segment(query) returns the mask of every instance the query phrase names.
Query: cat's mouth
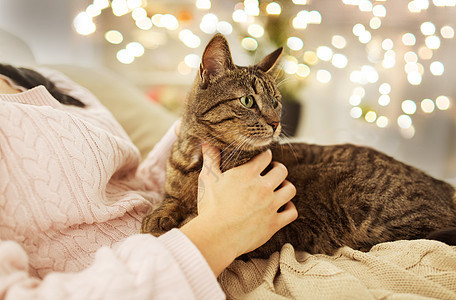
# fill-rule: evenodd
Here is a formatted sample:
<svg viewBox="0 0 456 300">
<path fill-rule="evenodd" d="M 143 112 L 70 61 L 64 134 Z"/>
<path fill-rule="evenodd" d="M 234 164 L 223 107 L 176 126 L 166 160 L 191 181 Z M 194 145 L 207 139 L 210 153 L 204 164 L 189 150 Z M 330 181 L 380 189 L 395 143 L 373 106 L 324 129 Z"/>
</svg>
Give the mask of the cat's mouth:
<svg viewBox="0 0 456 300">
<path fill-rule="evenodd" d="M 254 150 L 262 148 L 265 148 L 271 144 L 280 134 L 281 130 L 281 126 L 279 125 L 278 124 L 278 128 L 269 134 L 254 135 L 249 138 L 249 144 L 251 148 L 250 150 Z"/>
<path fill-rule="evenodd" d="M 224 147 L 231 148 L 239 150 L 248 151 L 256 151 L 268 148 L 274 141 L 278 139 L 281 131 L 281 125 L 279 124 L 278 126 L 272 129 L 263 128 L 259 129 L 247 130 L 243 132 L 236 131 L 223 133 L 217 135 L 225 138 L 223 140 L 214 138 L 212 142 L 222 142 L 217 147 Z"/>
</svg>

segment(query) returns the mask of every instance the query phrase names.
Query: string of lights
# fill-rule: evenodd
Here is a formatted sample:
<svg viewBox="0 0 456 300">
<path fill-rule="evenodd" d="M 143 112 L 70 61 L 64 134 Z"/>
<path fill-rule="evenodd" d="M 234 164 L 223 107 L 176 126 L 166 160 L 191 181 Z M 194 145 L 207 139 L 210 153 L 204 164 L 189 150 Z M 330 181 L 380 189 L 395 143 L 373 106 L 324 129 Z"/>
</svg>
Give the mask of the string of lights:
<svg viewBox="0 0 456 300">
<path fill-rule="evenodd" d="M 340 0 L 343 4 L 355 10 L 366 20 L 365 16 L 369 16 L 367 23 L 353 20 L 352 35 L 348 36 L 337 34 L 330 36 L 327 45 L 321 45 L 313 49 L 306 48 L 304 39 L 307 28 L 324 23 L 324 10 L 311 9 L 310 0 L 272 1 L 247 0 L 234 4 L 230 17 L 216 12 L 210 0 L 198 0 L 193 3 L 195 9 L 203 13 L 188 15 L 171 11 L 149 14 L 147 0 L 95 0 L 85 10 L 77 15 L 74 20 L 75 30 L 82 35 L 90 35 L 96 31 L 95 18 L 110 8 L 114 16 L 130 15 L 137 28 L 144 31 L 162 30 L 161 35 L 155 34 L 154 45 L 146 45 L 138 41 L 126 42 L 124 34 L 117 30 L 108 30 L 103 37 L 111 44 L 126 46 L 117 52 L 117 60 L 124 64 L 131 64 L 150 47 L 158 47 L 167 43 L 163 34 L 181 41 L 183 45 L 191 49 L 202 47 L 201 38 L 205 34 L 210 35 L 219 32 L 227 36 L 240 29 L 243 33 L 240 43 L 243 48 L 253 52 L 268 39 L 265 18 L 280 18 L 293 5 L 293 15 L 287 23 L 286 53 L 281 66 L 285 73 L 302 80 L 313 74 L 320 84 L 330 84 L 335 70 L 352 68 L 350 54 L 343 51 L 349 41 L 354 40 L 366 49 L 367 63 L 350 71 L 347 80 L 356 85 L 348 100 L 351 107 L 348 113 L 352 117 L 373 124 L 381 128 L 396 126 L 405 138 L 412 138 L 415 134 L 414 119 L 418 112 L 429 115 L 436 110 L 447 110 L 451 107 L 452 101 L 449 96 L 443 94 L 436 97 L 423 93 L 423 99 L 393 99 L 391 95 L 396 85 L 383 75 L 402 64 L 408 83 L 413 87 L 420 88 L 426 73 L 438 78 L 445 75 L 445 65 L 443 61 L 433 59 L 446 40 L 454 39 L 454 24 L 446 24 L 439 27 L 426 17 L 420 18 L 424 22 L 416 22 L 416 30 L 409 32 L 403 32 L 399 38 L 395 36 L 388 37 L 380 30 L 385 26 L 388 13 L 386 0 Z M 404 3 L 404 13 L 426 16 L 427 9 L 456 9 L 456 0 L 412 0 Z M 177 68 L 180 73 L 186 74 L 199 67 L 200 56 L 192 53 L 185 56 Z M 400 105 L 400 115 L 389 115 L 382 109 L 392 105 Z M 375 85 L 378 92 L 374 95 L 366 90 Z M 365 99 L 374 97 L 378 100 L 373 104 Z"/>
</svg>

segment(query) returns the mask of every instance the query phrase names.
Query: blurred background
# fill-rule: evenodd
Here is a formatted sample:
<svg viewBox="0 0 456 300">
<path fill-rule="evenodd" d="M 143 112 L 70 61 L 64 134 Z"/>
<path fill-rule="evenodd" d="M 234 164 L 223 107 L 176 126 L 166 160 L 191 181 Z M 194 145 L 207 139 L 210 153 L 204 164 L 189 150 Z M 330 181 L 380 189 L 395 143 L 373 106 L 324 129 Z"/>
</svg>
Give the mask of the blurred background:
<svg viewBox="0 0 456 300">
<path fill-rule="evenodd" d="M 205 45 L 215 33 L 220 32 L 228 38 L 236 65 L 247 65 L 256 63 L 265 55 L 282 45 L 284 50 L 277 79 L 283 95 L 286 132 L 290 139 L 312 143 L 328 144 L 348 142 L 372 146 L 440 178 L 456 179 L 456 41 L 453 33 L 456 28 L 456 0 L 275 0 L 216 1 L 211 0 L 0 0 L 0 28 L 18 36 L 30 46 L 38 64 L 67 64 L 106 69 L 120 75 L 140 89 L 148 98 L 178 115 L 194 77 Z"/>
</svg>

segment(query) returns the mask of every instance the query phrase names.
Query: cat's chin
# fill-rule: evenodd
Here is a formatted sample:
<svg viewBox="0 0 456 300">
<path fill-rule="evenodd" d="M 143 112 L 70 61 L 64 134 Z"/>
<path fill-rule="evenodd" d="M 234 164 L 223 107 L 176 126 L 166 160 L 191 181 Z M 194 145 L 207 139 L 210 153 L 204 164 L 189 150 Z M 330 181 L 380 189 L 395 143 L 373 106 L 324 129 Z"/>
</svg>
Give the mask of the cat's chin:
<svg viewBox="0 0 456 300">
<path fill-rule="evenodd" d="M 268 137 L 266 138 L 256 139 L 250 143 L 244 148 L 251 148 L 249 149 L 244 149 L 247 150 L 259 150 L 268 148 L 268 146 L 272 144 L 273 140 L 273 137 Z"/>
</svg>

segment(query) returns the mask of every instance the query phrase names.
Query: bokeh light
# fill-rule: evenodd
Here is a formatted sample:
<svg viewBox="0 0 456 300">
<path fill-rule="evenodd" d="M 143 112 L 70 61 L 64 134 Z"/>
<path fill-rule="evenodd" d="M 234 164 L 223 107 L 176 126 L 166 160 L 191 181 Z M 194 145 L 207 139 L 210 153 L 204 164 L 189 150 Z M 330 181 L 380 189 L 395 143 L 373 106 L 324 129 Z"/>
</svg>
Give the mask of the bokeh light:
<svg viewBox="0 0 456 300">
<path fill-rule="evenodd" d="M 371 123 L 375 122 L 377 118 L 377 114 L 373 111 L 368 111 L 365 116 L 365 120 L 369 123 Z"/>
<path fill-rule="evenodd" d="M 379 87 L 379 93 L 383 95 L 386 95 L 390 93 L 391 91 L 391 85 L 387 83 L 382 83 Z"/>
<path fill-rule="evenodd" d="M 434 111 L 435 107 L 435 106 L 434 102 L 430 99 L 425 99 L 421 101 L 421 108 L 424 113 L 432 113 Z"/>
<path fill-rule="evenodd" d="M 242 47 L 243 47 L 247 50 L 252 51 L 256 50 L 258 46 L 258 42 L 253 38 L 249 37 L 245 37 L 247 38 L 242 39 L 241 43 Z"/>
<path fill-rule="evenodd" d="M 443 75 L 445 68 L 442 62 L 438 61 L 435 61 L 430 64 L 430 70 L 432 74 L 436 76 L 440 76 Z"/>
<path fill-rule="evenodd" d="M 442 96 L 438 96 L 435 102 L 436 102 L 436 105 L 439 110 L 445 110 L 449 109 L 450 105 L 450 99 L 446 96 L 440 95 Z"/>
<path fill-rule="evenodd" d="M 318 70 L 317 73 L 317 80 L 322 83 L 326 83 L 330 82 L 332 76 L 330 72 L 326 70 Z"/>
<path fill-rule="evenodd" d="M 339 35 L 334 35 L 332 38 L 332 42 L 331 42 L 334 47 L 338 49 L 342 49 L 345 48 L 346 44 L 347 44 L 346 40 L 343 36 Z"/>
<path fill-rule="evenodd" d="M 350 111 L 350 116 L 356 119 L 357 119 L 361 117 L 363 112 L 361 108 L 359 107 L 353 107 Z"/>
<path fill-rule="evenodd" d="M 321 46 L 317 48 L 317 50 L 316 54 L 318 58 L 324 61 L 328 61 L 331 60 L 333 53 L 333 52 L 329 47 L 325 46 Z"/>
<path fill-rule="evenodd" d="M 408 128 L 412 126 L 412 119 L 407 115 L 400 115 L 397 120 L 398 126 L 401 128 Z"/>
<path fill-rule="evenodd" d="M 304 44 L 302 40 L 298 37 L 289 37 L 287 41 L 287 46 L 291 49 L 297 51 L 302 49 Z"/>
<path fill-rule="evenodd" d="M 427 21 L 427 22 L 422 23 L 420 27 L 422 33 L 427 36 L 432 35 L 434 34 L 436 29 L 434 24 L 431 22 Z"/>
<path fill-rule="evenodd" d="M 279 3 L 275 2 L 272 2 L 268 4 L 266 8 L 267 13 L 271 15 L 280 15 L 281 13 L 281 7 Z"/>
<path fill-rule="evenodd" d="M 441 28 L 440 32 L 443 38 L 448 39 L 454 38 L 454 30 L 451 26 L 447 25 Z"/>
<path fill-rule="evenodd" d="M 410 100 L 406 100 L 402 102 L 401 107 L 403 112 L 409 115 L 411 115 L 415 113 L 416 111 L 416 103 L 414 101 Z"/>
<path fill-rule="evenodd" d="M 306 37 L 312 26 L 328 21 L 324 10 L 315 10 L 311 0 L 275 1 L 261 2 L 257 0 L 246 0 L 233 3 L 231 11 L 216 10 L 216 2 L 209 0 L 192 0 L 193 8 L 180 12 L 165 6 L 152 9 L 146 0 L 93 0 L 73 20 L 74 29 L 81 35 L 90 35 L 97 30 L 95 19 L 102 14 L 103 10 L 119 17 L 129 15 L 135 31 L 128 32 L 124 27 L 109 26 L 102 37 L 113 47 L 118 62 L 125 64 L 146 60 L 137 58 L 152 50 L 178 39 L 183 43 L 187 52 L 177 59 L 172 71 L 185 75 L 199 68 L 201 57 L 191 52 L 200 53 L 206 41 L 218 31 L 234 40 L 239 36 L 240 47 L 233 51 L 233 56 L 239 48 L 257 58 L 279 44 L 274 39 L 270 25 L 280 19 L 289 20 L 287 31 L 280 32 L 280 46 L 285 46 L 280 65 L 282 69 L 277 78 L 287 84 L 299 86 L 294 92 L 298 94 L 304 85 L 317 83 L 327 84 L 335 79 L 348 82 L 353 89 L 352 93 L 344 97 L 345 105 L 349 105 L 351 117 L 373 124 L 380 128 L 399 126 L 403 138 L 412 138 L 415 134 L 414 119 L 439 110 L 449 110 L 453 101 L 447 96 L 442 95 L 438 97 L 429 93 L 429 87 L 436 82 L 447 82 L 451 62 L 445 55 L 449 45 L 454 42 L 454 23 L 452 19 L 436 18 L 433 12 L 440 8 L 456 7 L 456 0 L 410 0 L 403 4 L 403 12 L 410 14 L 407 25 L 394 28 L 388 22 L 398 14 L 385 0 L 341 0 L 343 4 L 353 6 L 353 17 L 348 24 L 348 32 L 343 28 L 336 29 L 317 42 Z M 408 84 L 402 86 L 405 77 Z M 236 45 L 230 39 L 230 45 Z M 449 92 L 442 89 L 441 93 Z M 421 95 L 419 100 L 416 95 Z"/>
<path fill-rule="evenodd" d="M 402 37 L 402 41 L 404 45 L 408 46 L 412 46 L 415 45 L 416 41 L 416 38 L 414 34 L 410 33 L 405 33 Z"/>
<path fill-rule="evenodd" d="M 122 43 L 123 39 L 123 36 L 119 31 L 115 30 L 110 30 L 105 33 L 105 39 L 110 43 L 114 44 L 118 44 Z"/>
<path fill-rule="evenodd" d="M 385 116 L 379 116 L 377 119 L 376 123 L 379 128 L 384 128 L 388 126 L 389 121 L 387 117 Z"/>
</svg>

